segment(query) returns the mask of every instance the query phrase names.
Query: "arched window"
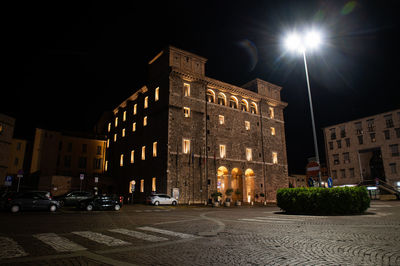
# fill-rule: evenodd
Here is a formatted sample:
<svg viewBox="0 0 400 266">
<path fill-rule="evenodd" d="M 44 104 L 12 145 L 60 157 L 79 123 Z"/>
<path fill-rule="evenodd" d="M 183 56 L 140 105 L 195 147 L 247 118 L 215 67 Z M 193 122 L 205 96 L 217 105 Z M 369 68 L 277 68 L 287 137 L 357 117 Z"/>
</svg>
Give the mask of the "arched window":
<svg viewBox="0 0 400 266">
<path fill-rule="evenodd" d="M 226 103 L 226 97 L 224 93 L 219 93 L 218 96 L 218 104 L 220 105 L 224 105 L 225 107 Z"/>
<path fill-rule="evenodd" d="M 230 99 L 230 107 L 236 109 L 238 108 L 238 100 L 235 96 L 231 96 Z"/>
<path fill-rule="evenodd" d="M 253 114 L 257 114 L 257 104 L 253 102 L 252 102 L 250 106 L 250 112 Z"/>
<path fill-rule="evenodd" d="M 241 109 L 242 111 L 246 111 L 247 113 L 248 109 L 248 104 L 247 100 L 243 99 L 241 102 Z"/>
<path fill-rule="evenodd" d="M 209 89 L 207 91 L 207 101 L 211 103 L 215 103 L 215 92 L 213 90 Z"/>
</svg>

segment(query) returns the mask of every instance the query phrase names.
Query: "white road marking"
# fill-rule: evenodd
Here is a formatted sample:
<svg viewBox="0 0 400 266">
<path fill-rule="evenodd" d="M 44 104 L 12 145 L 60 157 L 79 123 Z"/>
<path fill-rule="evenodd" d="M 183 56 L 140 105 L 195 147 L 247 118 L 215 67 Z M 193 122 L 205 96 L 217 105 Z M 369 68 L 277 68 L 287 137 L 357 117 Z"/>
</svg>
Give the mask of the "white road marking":
<svg viewBox="0 0 400 266">
<path fill-rule="evenodd" d="M 237 220 L 244 221 L 250 221 L 255 222 L 270 223 L 272 222 L 277 223 L 293 223 L 293 221 L 283 221 L 273 220 L 257 219 L 245 218 L 241 218 L 243 219 L 239 219 Z"/>
<path fill-rule="evenodd" d="M 380 204 L 371 204 L 370 207 L 376 207 L 374 208 L 379 207 L 394 207 L 390 205 Z"/>
<path fill-rule="evenodd" d="M 29 255 L 23 249 L 23 248 L 19 246 L 17 242 L 10 238 L 4 237 L 0 237 L 0 259 L 12 258 L 25 256 Z"/>
<path fill-rule="evenodd" d="M 86 238 L 99 243 L 104 244 L 108 246 L 114 246 L 129 245 L 130 243 L 124 241 L 119 239 L 114 238 L 110 236 L 104 235 L 100 233 L 88 231 L 77 231 L 72 233 Z"/>
<path fill-rule="evenodd" d="M 33 236 L 46 244 L 50 246 L 57 251 L 61 252 L 65 252 L 78 251 L 86 250 L 86 248 L 75 243 L 66 238 L 58 236 L 57 234 L 53 233 L 42 233 L 44 234 L 39 234 L 33 235 Z"/>
<path fill-rule="evenodd" d="M 137 229 L 148 231 L 154 232 L 166 235 L 174 236 L 182 238 L 191 238 L 195 237 L 194 235 L 182 233 L 170 231 L 167 230 L 150 227 L 146 227 L 148 226 L 144 227 L 140 227 Z"/>
<path fill-rule="evenodd" d="M 272 220 L 288 221 L 306 221 L 303 219 L 287 218 L 282 218 L 268 217 L 254 217 L 257 219 Z"/>
<path fill-rule="evenodd" d="M 122 228 L 117 228 L 119 229 L 113 229 L 109 230 L 109 231 L 118 233 L 130 236 L 135 238 L 142 239 L 147 241 L 154 242 L 164 241 L 168 240 L 167 238 L 150 235 L 140 232 L 126 229 Z"/>
</svg>

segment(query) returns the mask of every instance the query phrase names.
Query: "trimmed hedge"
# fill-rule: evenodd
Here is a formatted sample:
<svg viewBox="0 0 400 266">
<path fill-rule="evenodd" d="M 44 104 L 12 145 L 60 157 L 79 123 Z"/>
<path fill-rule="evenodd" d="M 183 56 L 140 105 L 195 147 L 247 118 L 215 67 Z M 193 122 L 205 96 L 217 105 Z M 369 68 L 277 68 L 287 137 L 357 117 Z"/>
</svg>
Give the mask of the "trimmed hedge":
<svg viewBox="0 0 400 266">
<path fill-rule="evenodd" d="M 365 212 L 370 206 L 370 199 L 366 187 L 348 187 L 326 188 L 318 188 L 282 188 L 277 190 L 277 205 L 283 210 L 288 213 L 295 214 L 318 214 L 322 215 L 327 214 L 357 214 Z"/>
</svg>

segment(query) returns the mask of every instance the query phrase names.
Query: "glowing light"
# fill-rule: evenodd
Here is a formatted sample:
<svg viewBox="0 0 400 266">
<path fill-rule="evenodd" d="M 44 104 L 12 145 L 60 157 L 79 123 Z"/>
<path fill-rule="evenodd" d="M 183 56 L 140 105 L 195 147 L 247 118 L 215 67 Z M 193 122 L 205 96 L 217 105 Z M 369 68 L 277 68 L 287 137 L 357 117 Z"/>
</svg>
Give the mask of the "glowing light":
<svg viewBox="0 0 400 266">
<path fill-rule="evenodd" d="M 288 50 L 297 52 L 302 53 L 306 51 L 308 49 L 312 50 L 317 48 L 321 45 L 322 41 L 322 36 L 320 32 L 313 30 L 308 32 L 307 32 L 300 35 L 296 33 L 292 33 L 288 35 L 285 39 L 285 46 Z"/>
</svg>

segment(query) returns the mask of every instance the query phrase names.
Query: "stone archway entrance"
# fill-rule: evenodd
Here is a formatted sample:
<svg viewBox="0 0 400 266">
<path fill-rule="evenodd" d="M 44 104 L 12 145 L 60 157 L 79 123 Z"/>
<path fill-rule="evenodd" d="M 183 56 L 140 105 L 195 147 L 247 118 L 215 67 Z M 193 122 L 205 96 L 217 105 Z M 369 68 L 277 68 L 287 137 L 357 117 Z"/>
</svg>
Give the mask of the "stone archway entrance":
<svg viewBox="0 0 400 266">
<path fill-rule="evenodd" d="M 217 191 L 223 194 L 222 195 L 223 200 L 226 196 L 225 195 L 226 188 L 227 190 L 229 187 L 228 173 L 228 169 L 226 167 L 222 166 L 218 168 L 217 173 Z"/>
<path fill-rule="evenodd" d="M 255 178 L 254 171 L 250 168 L 245 171 L 245 197 L 244 201 L 249 203 L 255 200 Z"/>
<path fill-rule="evenodd" d="M 242 171 L 238 168 L 234 168 L 231 173 L 232 178 L 231 179 L 231 187 L 233 190 L 232 198 L 234 202 L 238 200 L 243 201 L 243 186 Z M 240 193 L 241 194 L 237 195 L 236 191 L 239 191 Z"/>
</svg>

